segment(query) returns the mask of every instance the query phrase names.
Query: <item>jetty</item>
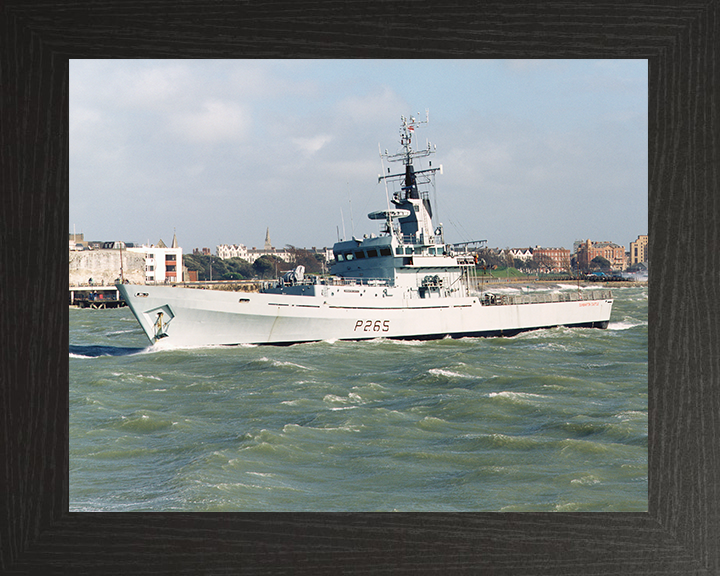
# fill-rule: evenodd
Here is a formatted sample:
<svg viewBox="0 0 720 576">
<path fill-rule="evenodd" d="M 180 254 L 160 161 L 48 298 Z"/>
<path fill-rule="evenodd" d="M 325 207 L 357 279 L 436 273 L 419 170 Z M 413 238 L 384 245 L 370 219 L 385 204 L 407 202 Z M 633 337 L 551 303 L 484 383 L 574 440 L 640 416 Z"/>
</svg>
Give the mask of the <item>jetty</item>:
<svg viewBox="0 0 720 576">
<path fill-rule="evenodd" d="M 98 309 L 116 308 L 126 306 L 126 302 L 121 297 L 119 292 L 115 286 L 95 285 L 80 285 L 69 287 L 69 304 L 76 307 Z"/>
</svg>

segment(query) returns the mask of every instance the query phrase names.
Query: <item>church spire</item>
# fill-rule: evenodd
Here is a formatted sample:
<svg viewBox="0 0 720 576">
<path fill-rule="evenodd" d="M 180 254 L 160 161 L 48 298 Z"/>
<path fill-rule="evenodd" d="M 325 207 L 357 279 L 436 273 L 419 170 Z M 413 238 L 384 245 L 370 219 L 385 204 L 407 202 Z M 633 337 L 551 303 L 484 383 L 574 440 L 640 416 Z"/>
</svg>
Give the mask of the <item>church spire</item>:
<svg viewBox="0 0 720 576">
<path fill-rule="evenodd" d="M 271 250 L 272 246 L 269 234 L 269 226 L 266 231 L 265 245 L 264 248 L 266 250 Z"/>
</svg>

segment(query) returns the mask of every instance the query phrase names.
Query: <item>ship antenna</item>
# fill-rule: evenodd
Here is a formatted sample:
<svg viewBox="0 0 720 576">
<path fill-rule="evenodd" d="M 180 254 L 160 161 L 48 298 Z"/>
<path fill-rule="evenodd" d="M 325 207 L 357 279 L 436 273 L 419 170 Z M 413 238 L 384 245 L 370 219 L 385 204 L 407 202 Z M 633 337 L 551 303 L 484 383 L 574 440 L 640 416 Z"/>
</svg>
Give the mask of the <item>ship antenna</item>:
<svg viewBox="0 0 720 576">
<path fill-rule="evenodd" d="M 347 193 L 350 211 L 351 225 L 351 232 L 354 238 L 354 223 L 352 207 L 351 198 L 349 192 L 349 181 L 347 184 Z"/>
<path fill-rule="evenodd" d="M 123 261 L 123 257 L 122 250 L 123 244 L 121 240 L 119 243 L 118 241 L 120 253 L 120 267 L 121 283 L 124 284 L 124 278 Z"/>
<path fill-rule="evenodd" d="M 383 177 L 386 195 L 386 199 L 387 209 L 390 210 L 389 193 L 387 184 L 387 180 Z M 380 158 L 381 160 L 381 174 L 384 174 L 385 170 L 384 168 L 383 155 L 380 143 L 378 145 Z"/>
</svg>

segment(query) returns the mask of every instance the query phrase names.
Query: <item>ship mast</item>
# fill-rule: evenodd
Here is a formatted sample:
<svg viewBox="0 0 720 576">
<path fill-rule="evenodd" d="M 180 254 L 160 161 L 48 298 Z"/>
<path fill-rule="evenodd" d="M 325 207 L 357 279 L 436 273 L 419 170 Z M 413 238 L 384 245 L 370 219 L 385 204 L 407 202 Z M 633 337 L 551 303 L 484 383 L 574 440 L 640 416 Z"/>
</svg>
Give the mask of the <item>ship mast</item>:
<svg viewBox="0 0 720 576">
<path fill-rule="evenodd" d="M 429 112 L 426 111 L 426 120 L 422 121 L 418 120 L 414 117 L 407 118 L 401 115 L 400 140 L 402 150 L 394 154 L 388 154 L 387 150 L 381 156 L 391 162 L 395 162 L 402 161 L 405 166 L 405 174 L 382 175 L 379 180 L 391 180 L 404 176 L 405 180 L 402 189 L 406 199 L 411 197 L 419 199 L 417 184 L 416 174 L 425 173 L 434 173 L 442 168 L 432 168 L 415 172 L 412 159 L 426 157 L 436 152 L 428 141 L 426 149 L 418 150 L 414 150 L 412 146 L 412 140 L 417 126 L 429 123 Z"/>
<path fill-rule="evenodd" d="M 403 173 L 380 175 L 378 181 L 400 181 L 400 192 L 396 192 L 393 196 L 392 202 L 400 209 L 407 209 L 411 210 L 411 215 L 399 220 L 404 236 L 410 235 L 415 238 L 414 242 L 433 243 L 432 239 L 435 233 L 432 227 L 432 210 L 428 193 L 418 189 L 418 175 L 422 175 L 419 182 L 426 184 L 433 181 L 435 172 L 442 172 L 442 165 L 433 169 L 431 161 L 429 169 L 415 170 L 413 163 L 414 159 L 427 157 L 435 153 L 435 149 L 428 141 L 426 149 L 413 149 L 413 137 L 418 126 L 429 123 L 429 112 L 426 111 L 426 120 L 419 120 L 412 116 L 408 118 L 401 116 L 400 139 L 401 150 L 395 154 L 381 153 L 381 158 L 386 158 L 390 162 L 402 162 L 406 168 Z"/>
</svg>

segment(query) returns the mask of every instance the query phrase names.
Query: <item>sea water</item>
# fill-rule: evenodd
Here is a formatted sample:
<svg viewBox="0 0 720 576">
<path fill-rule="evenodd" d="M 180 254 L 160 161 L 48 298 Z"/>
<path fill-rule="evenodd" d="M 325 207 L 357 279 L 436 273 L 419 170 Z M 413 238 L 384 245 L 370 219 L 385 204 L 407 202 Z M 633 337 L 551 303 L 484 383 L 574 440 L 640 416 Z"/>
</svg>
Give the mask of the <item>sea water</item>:
<svg viewBox="0 0 720 576">
<path fill-rule="evenodd" d="M 607 330 L 556 328 L 529 332 L 510 338 L 477 338 L 413 341 L 320 342 L 283 347 L 245 346 L 158 350 L 148 343 L 128 308 L 110 310 L 70 309 L 70 511 L 647 511 L 648 361 L 648 286 L 616 288 L 611 320 Z M 574 289 L 569 286 L 555 286 L 542 291 Z M 533 287 L 505 289 L 533 291 Z"/>
</svg>

